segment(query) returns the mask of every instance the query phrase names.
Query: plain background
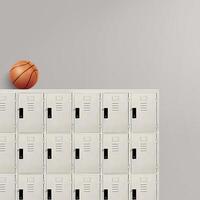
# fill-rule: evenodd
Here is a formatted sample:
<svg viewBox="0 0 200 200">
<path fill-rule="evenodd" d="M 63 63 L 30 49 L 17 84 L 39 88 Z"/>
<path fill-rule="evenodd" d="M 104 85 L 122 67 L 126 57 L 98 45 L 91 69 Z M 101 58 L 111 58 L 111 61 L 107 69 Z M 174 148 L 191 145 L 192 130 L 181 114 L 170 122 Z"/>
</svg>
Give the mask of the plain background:
<svg viewBox="0 0 200 200">
<path fill-rule="evenodd" d="M 40 71 L 40 79 L 36 87 L 37 88 L 160 88 L 160 120 L 161 124 L 160 149 L 160 178 L 161 182 L 160 189 L 160 200 L 178 200 L 199 199 L 200 195 L 199 183 L 200 177 L 200 150 L 199 146 L 200 140 L 200 42 L 200 0 L 188 0 L 89 0 L 36 0 L 32 1 L 24 0 L 2 1 L 0 3 L 0 88 L 12 88 L 7 78 L 9 67 L 19 59 L 31 59 L 38 67 Z"/>
</svg>

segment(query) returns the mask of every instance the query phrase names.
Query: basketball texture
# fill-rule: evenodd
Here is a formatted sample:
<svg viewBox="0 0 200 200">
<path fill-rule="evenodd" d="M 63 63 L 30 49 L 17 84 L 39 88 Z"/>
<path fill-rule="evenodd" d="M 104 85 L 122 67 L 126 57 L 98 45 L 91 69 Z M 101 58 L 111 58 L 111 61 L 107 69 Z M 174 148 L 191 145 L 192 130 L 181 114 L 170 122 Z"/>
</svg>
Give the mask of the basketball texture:
<svg viewBox="0 0 200 200">
<path fill-rule="evenodd" d="M 36 83 L 38 79 L 38 70 L 34 64 L 30 61 L 20 60 L 22 61 L 19 61 L 13 65 L 9 72 L 9 77 L 11 81 L 14 85 L 16 88 L 21 89 L 28 89 L 34 86 Z"/>
</svg>

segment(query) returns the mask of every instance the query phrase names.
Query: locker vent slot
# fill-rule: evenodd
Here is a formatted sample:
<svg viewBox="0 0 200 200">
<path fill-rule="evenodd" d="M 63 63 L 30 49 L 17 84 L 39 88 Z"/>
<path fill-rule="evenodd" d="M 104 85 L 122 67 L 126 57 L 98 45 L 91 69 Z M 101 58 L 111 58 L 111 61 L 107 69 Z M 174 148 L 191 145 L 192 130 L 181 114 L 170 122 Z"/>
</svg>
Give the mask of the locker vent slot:
<svg viewBox="0 0 200 200">
<path fill-rule="evenodd" d="M 63 111 L 63 102 L 56 102 L 56 111 L 57 111 L 60 112 L 58 111 Z"/>
<path fill-rule="evenodd" d="M 6 191 L 6 184 L 4 183 L 0 183 L 0 191 L 1 193 L 5 193 Z"/>
<path fill-rule="evenodd" d="M 62 152 L 63 148 L 63 143 L 61 142 L 56 142 L 56 152 Z"/>
<path fill-rule="evenodd" d="M 56 183 L 55 185 L 55 189 L 56 193 L 62 193 L 63 191 L 63 184 L 61 183 Z"/>
<path fill-rule="evenodd" d="M 0 102 L 0 110 L 1 112 L 5 112 L 7 110 L 6 103 L 7 102 Z"/>
<path fill-rule="evenodd" d="M 27 186 L 27 191 L 31 193 L 35 192 L 34 191 L 34 183 L 28 183 Z"/>
<path fill-rule="evenodd" d="M 141 152 L 147 152 L 147 143 L 145 142 L 141 142 L 140 144 L 140 148 Z"/>
<path fill-rule="evenodd" d="M 91 185 L 90 184 L 86 184 L 85 182 L 84 187 L 84 192 L 91 192 Z"/>
<path fill-rule="evenodd" d="M 29 112 L 33 112 L 35 110 L 35 106 L 34 102 L 28 102 L 27 105 L 27 109 Z"/>
<path fill-rule="evenodd" d="M 87 112 L 91 111 L 91 102 L 84 102 L 83 104 L 83 108 L 85 112 Z"/>
<path fill-rule="evenodd" d="M 0 152 L 6 152 L 6 142 L 0 142 Z"/>
<path fill-rule="evenodd" d="M 113 182 L 112 187 L 112 191 L 113 193 L 118 192 L 119 192 L 119 184 L 114 183 L 116 184 L 114 184 Z"/>
<path fill-rule="evenodd" d="M 113 142 L 112 145 L 112 152 L 119 152 L 119 143 L 115 142 Z"/>
<path fill-rule="evenodd" d="M 112 102 L 112 111 L 116 112 L 119 111 L 119 102 Z"/>
<path fill-rule="evenodd" d="M 147 183 L 141 183 L 140 186 L 140 191 L 143 192 L 147 192 L 148 188 L 148 187 Z"/>
<path fill-rule="evenodd" d="M 90 152 L 91 150 L 91 144 L 88 142 L 86 142 L 83 144 L 84 152 Z"/>
<path fill-rule="evenodd" d="M 148 105 L 147 100 L 148 100 L 147 96 L 142 96 L 140 99 L 140 109 L 142 112 L 146 112 L 148 109 Z"/>
<path fill-rule="evenodd" d="M 30 152 L 34 152 L 35 148 L 34 143 L 28 143 L 27 146 L 27 151 Z"/>
</svg>

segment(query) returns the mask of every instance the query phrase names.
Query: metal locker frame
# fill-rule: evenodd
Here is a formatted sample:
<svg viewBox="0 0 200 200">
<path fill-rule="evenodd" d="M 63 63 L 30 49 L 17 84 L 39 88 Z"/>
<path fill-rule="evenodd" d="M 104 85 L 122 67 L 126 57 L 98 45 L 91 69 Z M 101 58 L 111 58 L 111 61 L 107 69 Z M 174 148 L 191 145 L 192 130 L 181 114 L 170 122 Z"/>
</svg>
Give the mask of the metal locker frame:
<svg viewBox="0 0 200 200">
<path fill-rule="evenodd" d="M 49 93 L 45 94 L 45 109 L 47 114 L 46 115 L 46 125 L 47 133 L 71 133 L 71 94 L 69 93 Z"/>
<path fill-rule="evenodd" d="M 65 174 L 71 173 L 71 135 L 69 134 L 47 134 L 46 139 L 47 139 L 46 154 L 45 158 L 46 158 L 46 169 L 48 174 L 49 174 L 56 173 L 54 174 L 67 173 Z"/>
<path fill-rule="evenodd" d="M 95 134 L 89 133 L 91 134 L 75 134 L 74 139 L 75 140 L 74 147 L 75 147 L 74 151 L 75 157 L 74 155 L 75 161 L 75 173 L 99 173 L 100 171 L 99 164 L 100 166 L 100 136 L 99 134 Z"/>
<path fill-rule="evenodd" d="M 74 122 L 75 126 L 75 133 L 99 133 L 100 112 L 100 93 L 75 93 L 74 96 L 74 106 L 75 118 Z"/>
</svg>

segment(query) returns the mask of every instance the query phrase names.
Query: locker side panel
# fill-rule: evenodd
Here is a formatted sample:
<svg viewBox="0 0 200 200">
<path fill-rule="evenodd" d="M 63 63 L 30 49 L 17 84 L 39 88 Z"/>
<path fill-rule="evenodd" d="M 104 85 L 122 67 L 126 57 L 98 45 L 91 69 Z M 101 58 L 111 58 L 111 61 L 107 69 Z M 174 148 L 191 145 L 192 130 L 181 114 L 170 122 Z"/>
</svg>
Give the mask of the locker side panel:
<svg viewBox="0 0 200 200">
<path fill-rule="evenodd" d="M 70 133 L 71 131 L 71 94 L 46 94 L 46 109 L 45 109 L 47 113 L 46 115 L 47 119 L 47 133 Z"/>
<path fill-rule="evenodd" d="M 18 172 L 21 173 L 36 173 L 40 174 L 43 173 L 43 136 L 39 134 L 27 134 L 29 135 L 24 134 L 20 134 L 19 136 L 18 153 Z"/>
<path fill-rule="evenodd" d="M 13 174 L 0 174 L 0 199 L 3 200 L 15 200 L 15 175 Z"/>
<path fill-rule="evenodd" d="M 78 173 L 99 173 L 100 155 L 100 136 L 97 134 L 76 134 L 75 137 L 75 172 Z"/>
<path fill-rule="evenodd" d="M 103 110 L 102 114 L 103 124 L 103 132 L 106 133 L 127 133 L 128 131 L 128 94 L 126 93 L 106 93 L 104 94 L 103 95 Z"/>
<path fill-rule="evenodd" d="M 128 135 L 124 134 L 104 134 L 103 139 L 103 172 L 107 174 L 110 173 L 128 173 Z"/>
<path fill-rule="evenodd" d="M 132 132 L 135 133 L 142 133 L 140 132 L 147 133 L 151 133 L 156 131 L 156 110 L 157 112 L 156 103 L 156 94 L 132 94 L 132 107 L 131 114 L 132 128 Z"/>
<path fill-rule="evenodd" d="M 47 173 L 70 173 L 71 169 L 71 135 L 67 134 L 48 134 L 47 137 L 47 147 L 46 151 L 47 167 Z"/>
<path fill-rule="evenodd" d="M 0 93 L 0 127 L 0 133 L 14 133 L 15 131 L 15 94 L 13 93 Z"/>
<path fill-rule="evenodd" d="M 0 168 L 0 173 L 15 173 L 15 135 L 13 134 L 0 134 L 0 163 L 1 161 Z"/>
<path fill-rule="evenodd" d="M 75 114 L 75 132 L 78 133 L 98 133 L 99 131 L 99 116 L 100 106 L 99 108 L 100 102 L 100 94 L 98 93 L 90 93 L 92 94 L 86 93 L 79 93 L 74 95 L 74 100 L 75 106 L 74 110 Z"/>
<path fill-rule="evenodd" d="M 132 137 L 132 148 L 130 153 L 131 157 L 132 167 L 132 173 L 155 173 L 156 171 L 156 135 L 154 134 L 134 134 Z"/>
<path fill-rule="evenodd" d="M 43 94 L 19 94 L 18 120 L 18 131 L 21 133 L 42 133 L 43 131 Z"/>
</svg>

